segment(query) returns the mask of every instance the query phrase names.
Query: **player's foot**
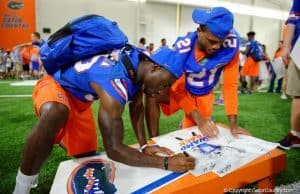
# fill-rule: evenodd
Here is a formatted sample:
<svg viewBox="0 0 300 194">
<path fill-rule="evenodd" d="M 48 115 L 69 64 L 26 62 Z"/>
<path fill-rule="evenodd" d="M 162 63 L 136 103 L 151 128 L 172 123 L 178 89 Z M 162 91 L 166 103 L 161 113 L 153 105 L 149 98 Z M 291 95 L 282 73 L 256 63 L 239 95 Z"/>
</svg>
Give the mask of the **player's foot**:
<svg viewBox="0 0 300 194">
<path fill-rule="evenodd" d="M 219 105 L 224 106 L 224 100 L 220 99 L 217 99 L 214 103 L 215 105 Z"/>
<path fill-rule="evenodd" d="M 284 100 L 288 99 L 289 98 L 285 95 L 287 94 L 282 94 L 280 98 Z"/>
<path fill-rule="evenodd" d="M 247 90 L 246 93 L 250 95 L 254 94 L 253 93 L 251 90 Z"/>
<path fill-rule="evenodd" d="M 284 149 L 289 150 L 291 148 L 300 148 L 300 138 L 294 135 L 290 132 L 289 132 L 287 136 L 278 142 L 280 144 L 279 146 Z"/>
</svg>

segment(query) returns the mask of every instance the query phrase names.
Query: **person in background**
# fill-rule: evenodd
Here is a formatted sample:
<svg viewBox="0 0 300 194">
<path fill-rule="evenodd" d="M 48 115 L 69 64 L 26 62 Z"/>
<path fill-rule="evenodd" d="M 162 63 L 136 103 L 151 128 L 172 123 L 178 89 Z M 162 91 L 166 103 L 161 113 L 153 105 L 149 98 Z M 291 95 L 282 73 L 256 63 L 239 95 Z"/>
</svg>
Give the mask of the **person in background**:
<svg viewBox="0 0 300 194">
<path fill-rule="evenodd" d="M 30 46 L 34 45 L 40 47 L 45 43 L 45 40 L 42 39 L 40 33 L 38 32 L 33 32 L 30 37 L 31 38 L 31 42 L 27 42 L 27 43 L 20 44 L 14 47 L 13 50 L 16 48 L 21 47 Z"/>
<path fill-rule="evenodd" d="M 12 57 L 14 64 L 16 72 L 16 79 L 21 79 L 21 76 L 23 72 L 23 68 L 22 63 L 23 65 L 22 58 L 20 52 L 20 50 L 23 48 L 16 48 L 12 50 Z"/>
<path fill-rule="evenodd" d="M 251 51 L 255 49 L 254 47 L 256 46 L 255 39 L 255 35 L 257 34 L 253 31 L 251 31 L 247 33 L 248 41 L 246 44 L 246 49 L 245 51 L 241 51 L 241 53 L 246 55 L 247 57 L 244 65 L 241 71 L 242 88 L 241 92 L 244 93 L 252 94 L 252 93 L 255 89 L 255 84 L 257 76 L 258 78 L 259 72 L 259 62 L 254 60 L 254 59 L 251 55 Z M 246 76 L 250 76 L 250 90 L 247 90 L 246 85 Z"/>
<path fill-rule="evenodd" d="M 149 54 L 153 54 L 154 52 L 154 43 L 150 43 L 149 46 L 148 50 Z"/>
<path fill-rule="evenodd" d="M 161 41 L 161 46 L 158 48 L 163 48 L 168 47 L 167 42 L 165 38 L 162 38 Z"/>
<path fill-rule="evenodd" d="M 31 74 L 34 79 L 38 80 L 40 77 L 41 63 L 39 52 L 39 48 L 37 46 L 33 46 L 31 50 L 30 51 L 30 64 Z"/>
<path fill-rule="evenodd" d="M 13 70 L 12 72 L 13 68 L 13 65 L 12 60 L 11 53 L 10 49 L 7 49 L 6 53 L 4 55 L 6 70 L 6 77 L 12 78 L 13 76 Z"/>
<path fill-rule="evenodd" d="M 278 79 L 277 83 L 276 92 L 277 93 L 282 93 L 281 98 L 282 99 L 287 99 L 286 92 L 287 73 L 286 69 L 288 67 L 284 65 L 284 63 L 282 64 L 285 69 L 285 73 L 284 77 Z M 271 93 L 273 92 L 274 88 L 275 81 L 276 79 L 276 75 L 273 66 L 270 66 L 271 76 L 270 84 L 268 92 Z M 274 60 L 280 57 L 281 57 L 282 53 L 283 44 L 283 40 L 282 39 L 279 43 L 278 47 L 274 54 L 273 59 Z"/>
<path fill-rule="evenodd" d="M 291 51 L 295 46 L 297 39 L 299 45 L 300 25 L 300 0 L 294 0 L 289 16 L 286 22 L 286 34 L 285 32 L 283 43 L 282 58 L 285 65 L 288 65 L 288 77 L 286 93 L 292 97 L 291 111 L 290 124 L 291 129 L 288 133 L 283 139 L 279 141 L 280 145 L 283 149 L 300 148 L 300 69 L 296 65 L 294 60 L 290 59 L 290 55 Z"/>
<path fill-rule="evenodd" d="M 268 68 L 270 65 L 270 59 L 267 53 L 266 49 L 266 45 L 263 44 L 262 46 L 263 54 L 263 58 L 260 62 L 259 60 L 259 82 L 258 91 L 261 91 L 262 89 L 267 87 L 268 83 L 269 76 L 269 72 Z"/>
<path fill-rule="evenodd" d="M 147 38 L 143 37 L 141 38 L 140 38 L 138 46 L 137 45 L 138 48 L 146 50 L 146 46 L 145 48 L 146 43 L 146 39 Z"/>
<path fill-rule="evenodd" d="M 4 61 L 5 63 L 4 58 L 4 54 L 6 53 L 3 52 L 3 48 L 0 48 L 0 79 L 4 79 L 6 71 L 6 67 Z"/>
<path fill-rule="evenodd" d="M 22 58 L 23 64 L 23 74 L 21 76 L 22 79 L 28 79 L 30 76 L 30 70 L 31 72 L 30 65 L 30 50 L 32 46 L 23 46 L 20 52 Z"/>
</svg>

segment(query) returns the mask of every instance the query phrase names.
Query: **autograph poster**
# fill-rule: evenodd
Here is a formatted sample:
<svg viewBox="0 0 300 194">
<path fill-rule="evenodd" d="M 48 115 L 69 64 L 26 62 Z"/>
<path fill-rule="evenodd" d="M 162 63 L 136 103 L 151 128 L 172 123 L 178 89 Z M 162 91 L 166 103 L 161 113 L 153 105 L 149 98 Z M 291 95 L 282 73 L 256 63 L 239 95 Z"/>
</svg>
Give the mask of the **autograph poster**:
<svg viewBox="0 0 300 194">
<path fill-rule="evenodd" d="M 269 152 L 278 146 L 278 144 L 265 141 L 254 137 L 243 135 L 239 135 L 239 138 L 234 138 L 229 130 L 219 126 L 219 133 L 216 138 L 210 139 L 202 135 L 198 128 L 194 127 L 182 130 L 175 131 L 168 134 L 153 138 L 153 139 L 158 145 L 167 147 L 177 153 L 181 153 L 184 151 L 195 158 L 196 158 L 196 165 L 195 169 L 191 171 L 194 175 L 198 176 L 211 171 L 222 177 L 257 158 Z"/>
</svg>

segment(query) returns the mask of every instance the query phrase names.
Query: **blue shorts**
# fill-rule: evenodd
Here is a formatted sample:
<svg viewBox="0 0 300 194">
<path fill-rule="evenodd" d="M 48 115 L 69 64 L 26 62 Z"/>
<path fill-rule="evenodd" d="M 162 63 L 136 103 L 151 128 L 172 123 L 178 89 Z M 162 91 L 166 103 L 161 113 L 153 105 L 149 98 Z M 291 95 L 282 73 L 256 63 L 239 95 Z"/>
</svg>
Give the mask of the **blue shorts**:
<svg viewBox="0 0 300 194">
<path fill-rule="evenodd" d="M 35 71 L 39 71 L 39 63 L 37 62 L 32 61 L 31 64 L 32 62 L 32 70 Z"/>
</svg>

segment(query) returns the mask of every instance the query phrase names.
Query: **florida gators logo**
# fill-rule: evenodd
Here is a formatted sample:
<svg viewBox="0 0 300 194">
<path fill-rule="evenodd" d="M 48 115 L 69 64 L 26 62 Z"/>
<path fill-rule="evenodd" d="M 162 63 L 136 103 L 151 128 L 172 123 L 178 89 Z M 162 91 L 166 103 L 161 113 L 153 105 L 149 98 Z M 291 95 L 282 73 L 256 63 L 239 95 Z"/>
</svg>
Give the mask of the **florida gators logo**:
<svg viewBox="0 0 300 194">
<path fill-rule="evenodd" d="M 69 176 L 67 184 L 67 188 L 68 194 L 114 194 L 117 190 L 114 184 L 113 185 L 115 174 L 115 168 L 113 162 L 106 161 L 101 159 L 92 159 L 82 163 L 72 171 L 71 175 Z"/>
<path fill-rule="evenodd" d="M 24 3 L 22 2 L 14 1 L 10 1 L 7 5 L 7 7 L 13 10 L 19 10 L 23 8 L 24 7 Z"/>
</svg>

